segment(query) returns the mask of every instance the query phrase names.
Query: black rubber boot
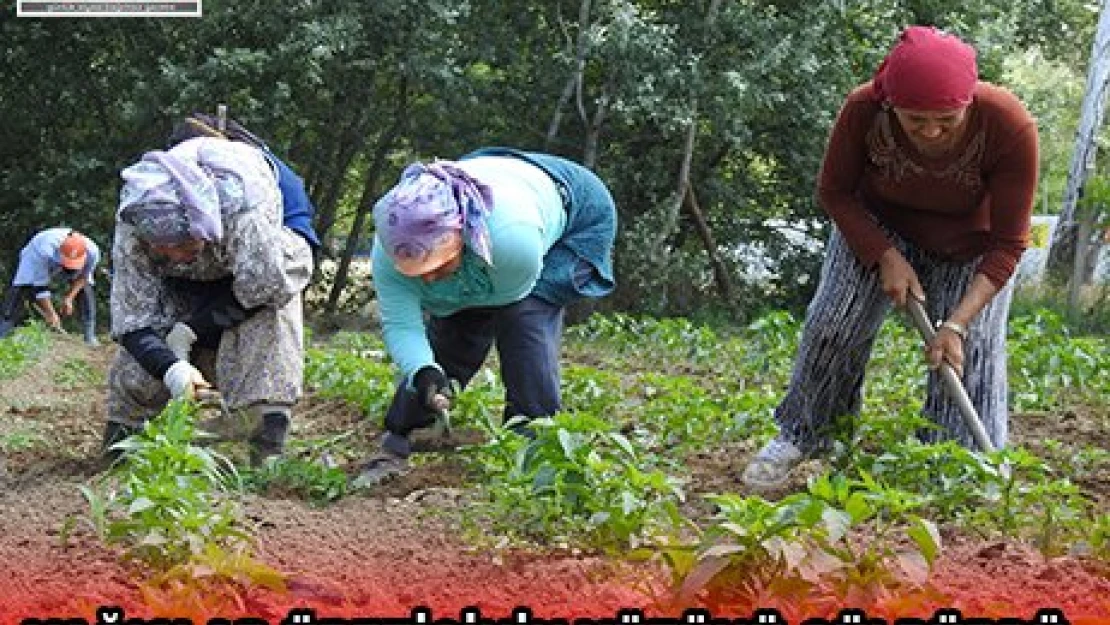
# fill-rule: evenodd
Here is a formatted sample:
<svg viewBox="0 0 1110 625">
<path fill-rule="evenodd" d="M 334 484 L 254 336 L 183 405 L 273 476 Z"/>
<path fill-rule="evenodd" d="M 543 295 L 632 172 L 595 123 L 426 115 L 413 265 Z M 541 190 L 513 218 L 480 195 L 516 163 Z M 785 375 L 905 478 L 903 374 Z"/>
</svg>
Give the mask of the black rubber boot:
<svg viewBox="0 0 1110 625">
<path fill-rule="evenodd" d="M 285 443 L 290 424 L 290 418 L 288 414 L 280 412 L 269 412 L 262 415 L 262 421 L 249 440 L 250 446 L 250 460 L 252 465 L 259 466 L 268 458 L 283 455 Z"/>
<path fill-rule="evenodd" d="M 360 471 L 360 475 L 354 481 L 354 488 L 364 488 L 378 485 L 394 479 L 408 472 L 410 464 L 408 459 L 412 452 L 411 443 L 408 437 L 392 433 L 387 431 L 382 440 L 380 450 L 369 459 Z"/>
</svg>

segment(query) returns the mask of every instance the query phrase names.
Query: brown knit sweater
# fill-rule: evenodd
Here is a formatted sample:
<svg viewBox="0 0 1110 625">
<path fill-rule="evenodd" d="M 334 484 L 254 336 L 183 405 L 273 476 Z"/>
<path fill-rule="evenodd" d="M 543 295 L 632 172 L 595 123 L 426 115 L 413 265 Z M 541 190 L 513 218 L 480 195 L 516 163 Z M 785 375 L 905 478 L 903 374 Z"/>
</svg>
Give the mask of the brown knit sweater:
<svg viewBox="0 0 1110 625">
<path fill-rule="evenodd" d="M 977 270 L 1001 288 L 1011 276 L 1027 244 L 1038 171 L 1037 124 L 1018 99 L 1007 90 L 984 82 L 978 84 L 963 137 L 951 152 L 944 157 L 930 158 L 918 153 L 900 127 L 893 113 L 876 101 L 870 81 L 856 88 L 847 98 L 832 129 L 818 183 L 819 200 L 863 265 L 871 267 L 891 245 L 879 222 L 921 248 L 947 259 L 962 261 L 984 256 Z"/>
</svg>

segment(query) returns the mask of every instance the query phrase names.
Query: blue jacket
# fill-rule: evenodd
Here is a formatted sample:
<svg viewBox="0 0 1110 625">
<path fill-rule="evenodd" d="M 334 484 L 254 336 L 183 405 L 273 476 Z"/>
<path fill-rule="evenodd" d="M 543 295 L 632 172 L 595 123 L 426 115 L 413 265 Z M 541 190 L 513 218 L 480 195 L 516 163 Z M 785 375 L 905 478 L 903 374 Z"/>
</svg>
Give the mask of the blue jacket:
<svg viewBox="0 0 1110 625">
<path fill-rule="evenodd" d="M 302 236 L 315 251 L 321 246 L 320 242 L 311 222 L 315 209 L 310 200 L 304 186 L 302 178 L 293 171 L 290 167 L 266 149 L 265 154 L 274 165 L 277 171 L 277 181 L 282 196 L 283 208 L 283 221 L 284 225 Z"/>
<path fill-rule="evenodd" d="M 574 162 L 557 156 L 502 147 L 488 147 L 468 154 L 460 160 L 481 156 L 511 156 L 525 160 L 545 171 L 559 186 L 567 212 L 567 226 L 563 236 L 545 256 L 543 271 L 534 291 L 536 295 L 552 303 L 564 306 L 583 297 L 602 297 L 611 293 L 615 286 L 612 262 L 612 250 L 615 240 L 617 224 L 615 204 L 606 186 L 593 172 Z"/>
</svg>

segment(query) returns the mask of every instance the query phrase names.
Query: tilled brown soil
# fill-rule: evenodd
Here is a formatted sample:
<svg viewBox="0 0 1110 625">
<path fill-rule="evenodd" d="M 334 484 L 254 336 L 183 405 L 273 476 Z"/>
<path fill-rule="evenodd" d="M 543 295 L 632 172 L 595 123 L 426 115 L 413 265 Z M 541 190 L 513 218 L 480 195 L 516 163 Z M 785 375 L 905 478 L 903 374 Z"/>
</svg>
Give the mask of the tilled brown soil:
<svg viewBox="0 0 1110 625">
<path fill-rule="evenodd" d="M 484 615 L 505 616 L 516 606 L 529 606 L 537 616 L 573 618 L 578 616 L 613 617 L 621 607 L 660 611 L 668 589 L 665 572 L 655 566 L 624 564 L 598 555 L 505 553 L 475 548 L 464 539 L 457 523 L 470 497 L 459 464 L 448 460 L 421 464 L 410 475 L 375 492 L 352 495 L 330 506 L 316 509 L 299 500 L 248 495 L 242 505 L 255 526 L 258 559 L 285 574 L 289 584 L 283 593 L 250 588 L 229 600 L 226 616 L 256 616 L 276 623 L 293 607 L 311 607 L 328 616 L 405 616 L 416 606 L 432 607 L 435 615 L 456 617 L 464 606 L 480 606 Z M 0 506 L 0 623 L 15 623 L 24 618 L 80 616 L 91 620 L 96 606 L 123 605 L 131 616 L 212 617 L 216 614 L 144 593 L 140 574 L 99 541 L 80 520 L 88 510 L 78 488 L 99 471 L 95 457 L 103 421 L 103 374 L 115 346 L 91 348 L 65 337 L 29 371 L 15 380 L 0 381 L 0 441 L 4 441 L 6 468 Z M 968 615 L 1032 617 L 1038 607 L 1060 607 L 1072 622 L 1110 622 L 1110 574 L 1073 557 L 1047 559 L 1025 545 L 950 536 L 931 581 L 950 604 Z M 1072 413 L 1056 419 L 1039 416 L 1015 417 L 1015 437 L 1021 445 L 1051 438 L 1099 445 L 1108 440 L 1107 416 Z M 721 492 L 738 487 L 737 477 L 750 449 L 709 451 L 690 460 L 691 492 Z M 309 396 L 301 407 L 294 435 L 358 428 L 360 438 L 372 437 L 376 428 L 346 405 Z M 1105 505 L 1110 498 L 1106 466 L 1085 480 L 1082 486 Z M 937 603 L 906 604 L 906 613 L 930 616 Z M 71 374 L 89 369 L 101 377 Z M 781 607 L 796 613 L 798 605 Z"/>
</svg>

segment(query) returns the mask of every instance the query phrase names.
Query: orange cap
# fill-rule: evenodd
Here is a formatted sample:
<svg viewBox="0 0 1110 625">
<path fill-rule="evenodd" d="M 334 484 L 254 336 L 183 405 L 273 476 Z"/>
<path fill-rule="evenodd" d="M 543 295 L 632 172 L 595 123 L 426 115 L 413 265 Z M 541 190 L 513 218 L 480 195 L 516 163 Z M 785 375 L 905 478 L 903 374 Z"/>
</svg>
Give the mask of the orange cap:
<svg viewBox="0 0 1110 625">
<path fill-rule="evenodd" d="M 64 269 L 71 270 L 79 270 L 83 268 L 85 264 L 87 256 L 87 246 L 84 236 L 76 232 L 71 232 L 63 241 L 60 247 L 61 264 Z"/>
</svg>

